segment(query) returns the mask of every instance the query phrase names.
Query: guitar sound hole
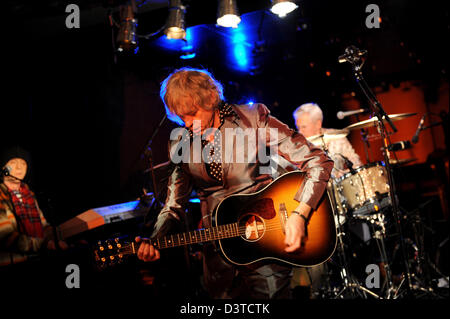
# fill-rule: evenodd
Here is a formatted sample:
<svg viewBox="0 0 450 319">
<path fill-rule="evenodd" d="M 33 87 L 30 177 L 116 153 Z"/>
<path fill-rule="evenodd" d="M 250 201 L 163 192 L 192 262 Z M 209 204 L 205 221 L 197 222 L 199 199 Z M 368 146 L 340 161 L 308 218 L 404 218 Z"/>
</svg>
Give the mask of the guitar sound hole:
<svg viewBox="0 0 450 319">
<path fill-rule="evenodd" d="M 238 222 L 241 235 L 242 238 L 247 241 L 256 241 L 262 238 L 264 234 L 265 230 L 265 225 L 264 221 L 260 216 L 253 214 L 246 214 L 240 218 Z"/>
</svg>

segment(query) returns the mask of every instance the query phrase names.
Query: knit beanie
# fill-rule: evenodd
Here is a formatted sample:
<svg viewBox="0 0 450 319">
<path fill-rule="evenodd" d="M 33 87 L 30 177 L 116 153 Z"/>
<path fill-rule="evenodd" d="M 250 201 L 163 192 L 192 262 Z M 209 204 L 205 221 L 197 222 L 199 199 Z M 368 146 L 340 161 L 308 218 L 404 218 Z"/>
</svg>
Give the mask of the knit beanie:
<svg viewBox="0 0 450 319">
<path fill-rule="evenodd" d="M 29 175 L 31 164 L 31 157 L 29 152 L 18 145 L 4 149 L 0 156 L 0 167 L 3 168 L 9 160 L 13 159 L 14 158 L 20 158 L 26 161 L 27 163 L 27 173 L 24 179 L 26 179 Z"/>
</svg>

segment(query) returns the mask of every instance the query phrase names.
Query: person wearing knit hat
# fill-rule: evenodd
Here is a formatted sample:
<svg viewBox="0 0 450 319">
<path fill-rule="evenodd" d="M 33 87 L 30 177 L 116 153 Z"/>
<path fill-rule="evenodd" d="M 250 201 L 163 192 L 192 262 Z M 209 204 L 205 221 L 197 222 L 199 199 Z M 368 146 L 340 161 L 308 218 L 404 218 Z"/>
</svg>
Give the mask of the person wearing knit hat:
<svg viewBox="0 0 450 319">
<path fill-rule="evenodd" d="M 28 175 L 31 162 L 30 154 L 24 149 L 18 146 L 14 146 L 5 150 L 0 156 L 1 168 L 0 197 L 0 267 L 14 264 L 25 261 L 30 254 L 38 254 L 44 248 L 52 250 L 56 249 L 52 236 L 51 228 L 40 209 L 34 193 L 31 190 L 25 181 Z M 58 242 L 60 248 L 64 249 L 68 246 L 63 242 Z"/>
</svg>

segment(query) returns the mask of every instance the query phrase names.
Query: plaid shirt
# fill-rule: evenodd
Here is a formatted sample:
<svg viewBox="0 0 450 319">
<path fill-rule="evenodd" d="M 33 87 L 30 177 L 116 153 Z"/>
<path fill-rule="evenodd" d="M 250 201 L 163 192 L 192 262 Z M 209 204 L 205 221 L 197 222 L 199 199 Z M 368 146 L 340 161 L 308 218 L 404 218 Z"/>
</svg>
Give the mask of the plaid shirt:
<svg viewBox="0 0 450 319">
<path fill-rule="evenodd" d="M 18 191 L 10 190 L 10 192 L 16 215 L 19 220 L 18 222 L 21 227 L 21 232 L 29 236 L 33 237 L 44 238 L 43 227 L 41 217 L 40 213 L 39 213 L 34 194 L 28 187 L 27 185 L 22 183 Z"/>
<path fill-rule="evenodd" d="M 43 229 L 47 223 L 35 200 L 34 195 L 25 184 L 21 184 L 20 195 L 13 194 L 4 183 L 0 183 L 0 266 L 21 262 L 27 259 L 27 254 L 38 252 L 43 242 Z"/>
</svg>

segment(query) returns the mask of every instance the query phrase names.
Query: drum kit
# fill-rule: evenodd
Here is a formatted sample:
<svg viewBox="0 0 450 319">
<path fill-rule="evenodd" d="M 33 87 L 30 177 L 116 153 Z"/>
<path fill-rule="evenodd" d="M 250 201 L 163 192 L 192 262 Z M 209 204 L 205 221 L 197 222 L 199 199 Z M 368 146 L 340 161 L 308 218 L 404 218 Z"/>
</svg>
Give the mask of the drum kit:
<svg viewBox="0 0 450 319">
<path fill-rule="evenodd" d="M 393 258 L 398 249 L 398 233 L 393 225 L 397 222 L 392 213 L 393 205 L 392 193 L 390 188 L 388 168 L 394 169 L 400 165 L 411 162 L 413 160 L 394 161 L 388 156 L 391 166 L 386 165 L 383 161 L 372 162 L 354 169 L 350 163 L 350 171 L 339 177 L 331 178 L 327 186 L 328 196 L 333 209 L 338 240 L 337 248 L 334 255 L 326 264 L 328 273 L 326 283 L 322 288 L 321 297 L 337 299 L 342 298 L 364 298 L 371 297 L 379 299 L 396 299 L 406 295 L 406 290 L 419 289 L 426 293 L 432 293 L 432 289 L 418 284 L 410 284 L 416 276 L 409 271 L 411 265 L 398 275 L 394 274 L 392 270 L 395 265 Z M 345 137 L 353 130 L 377 126 L 378 118 L 372 118 L 348 126 L 341 130 L 333 130 L 321 135 L 309 136 L 309 141 L 329 153 L 327 145 L 333 141 Z M 380 285 L 367 285 L 367 279 L 370 274 L 365 271 L 368 265 L 374 266 L 378 271 Z M 389 115 L 391 121 L 397 121 L 415 115 L 415 112 Z M 408 245 L 413 246 L 417 254 L 417 245 L 409 239 Z M 394 249 L 388 243 L 393 238 L 397 244 Z"/>
</svg>

